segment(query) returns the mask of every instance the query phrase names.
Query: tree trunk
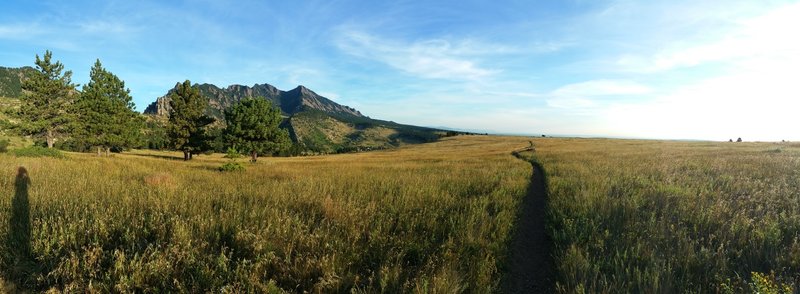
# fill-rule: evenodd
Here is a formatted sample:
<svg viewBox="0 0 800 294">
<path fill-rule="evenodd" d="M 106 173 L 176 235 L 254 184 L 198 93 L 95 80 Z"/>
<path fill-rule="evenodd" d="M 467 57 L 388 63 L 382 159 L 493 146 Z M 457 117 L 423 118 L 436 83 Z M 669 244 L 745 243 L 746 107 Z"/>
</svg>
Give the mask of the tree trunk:
<svg viewBox="0 0 800 294">
<path fill-rule="evenodd" d="M 54 143 L 54 139 L 53 134 L 51 130 L 47 130 L 46 136 L 47 148 L 53 148 Z"/>
<path fill-rule="evenodd" d="M 101 148 L 99 145 L 97 148 L 97 156 L 100 157 L 101 155 Z"/>
<path fill-rule="evenodd" d="M 257 153 L 256 151 L 252 151 L 251 154 L 251 162 L 255 163 L 257 160 Z"/>
<path fill-rule="evenodd" d="M 190 159 L 190 155 L 189 155 L 190 153 L 186 151 L 183 151 L 184 155 L 184 160 L 187 161 Z"/>
<path fill-rule="evenodd" d="M 110 147 L 106 147 L 106 148 L 105 152 L 107 157 L 110 156 Z"/>
</svg>

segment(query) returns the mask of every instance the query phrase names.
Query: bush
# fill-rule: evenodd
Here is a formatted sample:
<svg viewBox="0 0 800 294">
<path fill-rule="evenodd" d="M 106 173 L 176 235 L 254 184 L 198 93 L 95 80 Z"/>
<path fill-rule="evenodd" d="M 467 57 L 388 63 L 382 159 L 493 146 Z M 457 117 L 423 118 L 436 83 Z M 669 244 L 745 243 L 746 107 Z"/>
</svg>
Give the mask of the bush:
<svg viewBox="0 0 800 294">
<path fill-rule="evenodd" d="M 226 156 L 225 154 L 224 158 L 232 159 L 233 160 L 238 159 L 242 157 L 241 153 L 239 152 L 234 148 L 228 148 L 227 151 Z"/>
<path fill-rule="evenodd" d="M 238 162 L 233 161 L 223 164 L 219 169 L 220 171 L 225 172 L 239 171 L 243 171 L 245 170 L 245 166 Z"/>
<path fill-rule="evenodd" d="M 38 146 L 29 147 L 13 150 L 13 154 L 18 157 L 46 157 L 63 158 L 65 157 L 59 150 L 51 148 L 47 148 Z"/>
<path fill-rule="evenodd" d="M 8 139 L 0 139 L 0 153 L 4 153 L 8 151 L 8 147 L 10 143 L 10 140 Z"/>
</svg>

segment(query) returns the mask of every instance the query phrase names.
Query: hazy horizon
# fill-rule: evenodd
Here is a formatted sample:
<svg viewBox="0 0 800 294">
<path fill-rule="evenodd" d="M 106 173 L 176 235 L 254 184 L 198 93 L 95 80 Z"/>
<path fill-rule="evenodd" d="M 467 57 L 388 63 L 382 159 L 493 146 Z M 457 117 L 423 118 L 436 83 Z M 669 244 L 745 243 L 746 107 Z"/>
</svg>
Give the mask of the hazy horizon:
<svg viewBox="0 0 800 294">
<path fill-rule="evenodd" d="M 422 126 L 438 126 L 512 134 L 576 134 L 580 136 L 669 139 L 772 141 L 800 140 L 798 110 L 800 91 L 795 80 L 800 74 L 800 39 L 791 37 L 800 25 L 800 3 L 793 1 L 574 1 L 556 3 L 443 1 L 433 4 L 423 1 L 381 3 L 350 1 L 263 2 L 259 1 L 192 1 L 173 4 L 145 1 L 4 2 L 0 20 L 0 67 L 32 66 L 36 54 L 49 50 L 73 73 L 73 81 L 84 85 L 88 80 L 88 71 L 96 58 L 127 83 L 139 112 L 182 80 L 219 85 L 268 83 L 286 91 L 301 84 L 337 102 L 357 109 L 369 117 Z"/>
</svg>

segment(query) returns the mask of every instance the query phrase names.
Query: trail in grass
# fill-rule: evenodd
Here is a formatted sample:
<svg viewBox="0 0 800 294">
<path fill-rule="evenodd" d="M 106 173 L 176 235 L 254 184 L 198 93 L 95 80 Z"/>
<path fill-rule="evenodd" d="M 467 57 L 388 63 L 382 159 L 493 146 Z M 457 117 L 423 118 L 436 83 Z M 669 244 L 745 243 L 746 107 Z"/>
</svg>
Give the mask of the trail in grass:
<svg viewBox="0 0 800 294">
<path fill-rule="evenodd" d="M 546 177 L 541 166 L 537 163 L 532 162 L 533 172 L 527 192 L 521 204 L 520 215 L 510 247 L 508 263 L 508 271 L 505 283 L 505 289 L 507 293 L 549 293 L 553 291 L 555 267 L 552 258 L 552 241 L 546 230 L 546 212 L 547 198 Z M 528 161 L 515 152 L 514 154 L 517 158 Z"/>
</svg>

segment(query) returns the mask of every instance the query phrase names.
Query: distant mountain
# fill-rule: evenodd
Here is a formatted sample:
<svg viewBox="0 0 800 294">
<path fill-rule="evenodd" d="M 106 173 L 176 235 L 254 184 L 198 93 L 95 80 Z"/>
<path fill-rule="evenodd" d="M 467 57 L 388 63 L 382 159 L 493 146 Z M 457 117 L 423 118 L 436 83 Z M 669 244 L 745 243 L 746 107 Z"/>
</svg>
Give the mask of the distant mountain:
<svg viewBox="0 0 800 294">
<path fill-rule="evenodd" d="M 4 67 L 0 67 L 0 97 L 17 98 L 22 97 L 22 81 L 26 76 L 31 74 L 35 69 L 31 67 L 11 68 Z"/>
<path fill-rule="evenodd" d="M 406 125 L 370 118 L 351 107 L 339 104 L 303 86 L 299 86 L 289 91 L 282 91 L 269 84 L 257 84 L 253 86 L 232 85 L 222 89 L 212 84 L 196 84 L 201 94 L 210 101 L 206 113 L 218 120 L 217 127 L 224 127 L 224 110 L 245 97 L 263 97 L 281 109 L 284 120 L 282 127 L 287 129 L 296 145 L 306 152 L 331 153 L 392 148 L 400 145 L 435 141 L 440 137 L 461 133 L 441 129 Z M 0 67 L 0 109 L 16 108 L 23 93 L 21 85 L 24 78 L 36 70 L 31 67 L 14 68 Z M 165 95 L 157 99 L 143 110 L 149 121 L 163 121 L 169 114 L 169 96 L 175 89 L 174 87 Z M 8 119 L 0 113 L 0 121 Z"/>
<path fill-rule="evenodd" d="M 224 122 L 224 110 L 242 99 L 249 97 L 263 97 L 281 109 L 284 120 L 282 127 L 288 130 L 293 141 L 306 152 L 332 153 L 392 148 L 405 144 L 431 142 L 451 133 L 438 129 L 405 125 L 370 118 L 351 107 L 339 104 L 303 86 L 287 91 L 282 91 L 268 84 L 257 84 L 253 86 L 232 85 L 225 88 L 220 88 L 211 84 L 195 84 L 201 94 L 210 101 L 206 113 L 216 118 L 220 127 Z M 169 95 L 177 89 L 173 88 L 165 95 L 158 98 L 145 109 L 143 113 L 164 119 L 169 115 Z"/>
<path fill-rule="evenodd" d="M 224 119 L 224 110 L 244 98 L 251 97 L 261 97 L 265 98 L 281 109 L 283 115 L 289 116 L 307 109 L 313 109 L 332 114 L 362 117 L 361 113 L 350 107 L 338 104 L 325 97 L 319 95 L 303 86 L 299 86 L 289 91 L 282 91 L 269 84 L 257 84 L 253 86 L 232 85 L 223 89 L 211 84 L 201 84 L 193 86 L 199 89 L 201 94 L 209 99 L 208 114 L 220 120 Z M 167 116 L 169 112 L 169 95 L 177 89 L 173 88 L 165 95 L 158 98 L 144 110 L 144 114 L 153 114 L 161 116 Z"/>
</svg>

